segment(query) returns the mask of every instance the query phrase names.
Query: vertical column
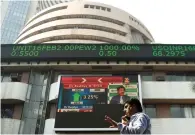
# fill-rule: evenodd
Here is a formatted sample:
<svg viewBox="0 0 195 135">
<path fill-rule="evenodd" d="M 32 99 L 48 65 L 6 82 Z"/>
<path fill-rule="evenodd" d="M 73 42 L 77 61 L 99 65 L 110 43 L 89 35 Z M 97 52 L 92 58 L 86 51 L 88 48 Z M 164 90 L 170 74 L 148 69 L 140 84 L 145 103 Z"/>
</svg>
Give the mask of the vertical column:
<svg viewBox="0 0 195 135">
<path fill-rule="evenodd" d="M 129 25 L 127 24 L 124 25 L 124 26 L 126 29 L 127 33 L 126 38 L 128 39 L 127 42 L 130 43 L 131 43 L 132 36 L 131 33 L 131 29 Z"/>
<path fill-rule="evenodd" d="M 134 31 L 133 30 L 132 35 L 131 43 L 144 43 L 144 40 L 141 34 L 142 33 L 136 32 L 138 31 Z"/>
<path fill-rule="evenodd" d="M 143 108 L 143 103 L 142 92 L 142 88 L 141 83 L 142 85 L 141 76 L 142 75 L 138 74 L 138 83 L 139 95 L 139 99 L 141 103 L 141 104 Z"/>
<path fill-rule="evenodd" d="M 47 72 L 41 72 L 31 71 L 29 82 L 28 89 L 26 97 L 26 102 L 25 100 L 22 116 L 22 122 L 20 128 L 20 134 L 39 134 L 44 130 L 40 128 L 43 127 L 40 125 L 44 124 L 45 119 L 45 115 L 46 107 L 48 99 L 49 93 L 50 79 L 51 73 Z"/>
</svg>

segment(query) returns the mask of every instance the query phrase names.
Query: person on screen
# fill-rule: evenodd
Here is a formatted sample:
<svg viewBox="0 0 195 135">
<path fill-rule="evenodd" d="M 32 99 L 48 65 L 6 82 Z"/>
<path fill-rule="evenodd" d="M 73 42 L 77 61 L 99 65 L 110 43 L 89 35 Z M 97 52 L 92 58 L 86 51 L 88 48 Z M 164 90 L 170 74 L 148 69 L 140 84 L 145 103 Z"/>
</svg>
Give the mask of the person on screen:
<svg viewBox="0 0 195 135">
<path fill-rule="evenodd" d="M 125 94 L 125 87 L 123 86 L 119 86 L 117 89 L 117 95 L 112 97 L 111 102 L 110 100 L 110 104 L 125 104 L 123 103 L 130 99 L 130 97 L 126 95 Z"/>
<path fill-rule="evenodd" d="M 111 123 L 112 127 L 111 125 L 112 128 L 115 127 L 119 129 L 121 134 L 151 134 L 151 123 L 150 119 L 148 115 L 144 113 L 143 112 L 142 106 L 139 100 L 135 98 L 132 99 L 125 102 L 124 107 L 125 116 L 122 116 L 121 120 L 122 121 L 118 123 L 111 119 L 110 117 L 106 117 L 106 119 L 105 120 L 110 123 Z"/>
</svg>

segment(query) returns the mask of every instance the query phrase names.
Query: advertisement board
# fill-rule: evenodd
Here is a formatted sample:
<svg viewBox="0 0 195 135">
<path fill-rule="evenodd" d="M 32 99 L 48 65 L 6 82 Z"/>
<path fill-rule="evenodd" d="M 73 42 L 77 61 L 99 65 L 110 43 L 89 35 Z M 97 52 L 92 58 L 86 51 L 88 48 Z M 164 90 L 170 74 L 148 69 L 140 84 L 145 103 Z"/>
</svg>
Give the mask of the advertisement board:
<svg viewBox="0 0 195 135">
<path fill-rule="evenodd" d="M 55 127 L 55 131 L 103 131 L 118 130 L 115 128 L 109 128 L 110 124 L 104 120 L 105 114 L 117 121 L 120 121 L 120 117 L 124 115 L 123 106 L 124 102 L 131 98 L 138 98 L 138 86 L 136 81 L 131 82 L 131 77 L 117 76 L 63 76 L 63 75 L 59 77 L 59 92 L 57 108 L 56 112 Z"/>
</svg>

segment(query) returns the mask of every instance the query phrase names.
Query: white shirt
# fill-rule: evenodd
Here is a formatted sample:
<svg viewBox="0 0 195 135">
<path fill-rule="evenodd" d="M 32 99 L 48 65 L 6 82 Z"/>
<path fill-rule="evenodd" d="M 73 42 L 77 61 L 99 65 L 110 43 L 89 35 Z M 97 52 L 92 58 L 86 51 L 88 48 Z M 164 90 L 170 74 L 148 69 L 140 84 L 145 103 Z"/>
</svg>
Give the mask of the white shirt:
<svg viewBox="0 0 195 135">
<path fill-rule="evenodd" d="M 151 126 L 150 119 L 146 114 L 142 113 L 137 113 L 131 116 L 131 117 L 128 125 L 125 125 L 121 123 L 118 123 L 118 129 L 119 129 L 121 134 L 151 134 Z"/>
</svg>

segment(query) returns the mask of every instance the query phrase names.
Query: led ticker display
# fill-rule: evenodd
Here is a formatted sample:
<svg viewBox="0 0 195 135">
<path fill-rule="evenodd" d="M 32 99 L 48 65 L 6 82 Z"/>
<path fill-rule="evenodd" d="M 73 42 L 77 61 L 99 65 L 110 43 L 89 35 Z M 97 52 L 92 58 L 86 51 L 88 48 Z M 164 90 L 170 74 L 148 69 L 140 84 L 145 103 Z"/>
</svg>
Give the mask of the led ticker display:
<svg viewBox="0 0 195 135">
<path fill-rule="evenodd" d="M 55 121 L 55 130 L 58 131 L 58 129 L 66 131 L 72 130 L 73 131 L 78 129 L 83 129 L 83 131 L 89 131 L 95 128 L 100 131 L 104 130 L 109 129 L 109 124 L 104 121 L 104 115 L 108 115 L 117 121 L 120 121 L 121 116 L 124 115 L 123 108 L 122 104 L 126 101 L 131 98 L 138 98 L 138 88 L 137 81 L 131 82 L 131 76 L 126 77 L 122 76 L 73 76 L 75 77 L 67 76 L 60 76 L 58 81 L 59 83 L 59 90 L 58 103 Z M 125 89 L 124 93 L 120 93 L 117 89 L 119 86 L 123 86 Z M 121 102 L 121 96 L 124 99 Z M 118 129 L 112 129 L 116 131 Z M 117 111 L 117 113 L 112 113 Z"/>
<path fill-rule="evenodd" d="M 26 61 L 35 60 L 195 60 L 195 45 L 189 45 L 185 44 L 181 45 L 163 44 L 17 44 L 13 45 L 12 43 L 7 45 L 1 45 L 2 52 L 1 56 L 3 61 L 11 61 L 28 60 Z"/>
</svg>

